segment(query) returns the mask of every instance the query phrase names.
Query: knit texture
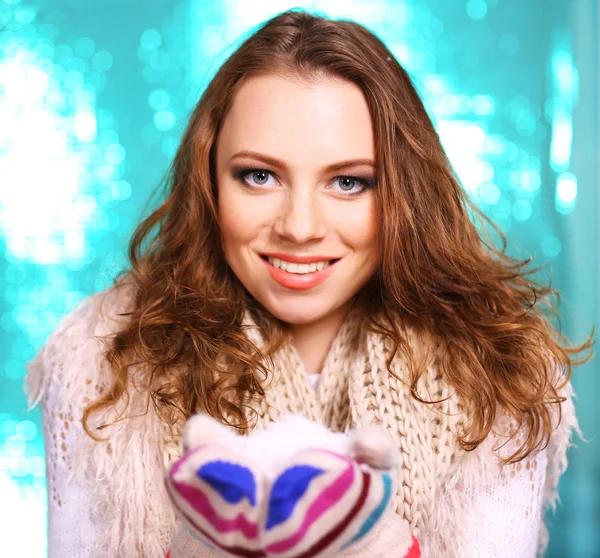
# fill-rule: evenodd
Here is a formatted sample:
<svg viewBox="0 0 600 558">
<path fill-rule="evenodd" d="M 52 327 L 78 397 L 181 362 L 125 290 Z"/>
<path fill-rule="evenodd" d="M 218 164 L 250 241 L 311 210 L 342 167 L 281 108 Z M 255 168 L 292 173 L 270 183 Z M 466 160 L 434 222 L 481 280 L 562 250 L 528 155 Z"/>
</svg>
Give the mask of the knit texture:
<svg viewBox="0 0 600 558">
<path fill-rule="evenodd" d="M 257 463 L 221 444 L 212 443 L 201 446 L 190 452 L 175 463 L 168 475 L 168 488 L 184 521 L 199 540 L 223 551 L 224 555 L 258 558 L 268 556 L 286 558 L 299 557 L 312 558 L 332 556 L 367 535 L 380 518 L 389 503 L 391 481 L 388 474 L 362 468 L 347 456 L 321 449 L 307 449 L 295 455 L 277 477 L 270 482 Z"/>
<path fill-rule="evenodd" d="M 223 551 L 223 556 L 297 558 L 325 558 L 357 544 L 375 528 L 389 506 L 391 496 L 395 491 L 390 473 L 394 468 L 395 446 L 388 433 L 376 426 L 348 433 L 334 433 L 305 419 L 302 415 L 284 416 L 281 422 L 270 424 L 268 429 L 256 430 L 247 436 L 236 435 L 208 415 L 198 414 L 187 421 L 181 437 L 186 453 L 170 467 L 167 476 L 167 489 L 179 516 L 198 540 Z M 411 539 L 407 525 L 405 543 L 409 546 Z"/>
<path fill-rule="evenodd" d="M 364 538 L 352 546 L 331 557 L 332 558 L 422 558 L 418 540 L 411 536 L 406 522 L 402 520 L 388 507 L 384 516 Z M 166 558 L 224 558 L 222 554 L 205 546 L 194 537 L 187 528 L 179 528 L 175 534 L 171 546 L 170 555 Z"/>
<path fill-rule="evenodd" d="M 400 516 L 408 520 L 414 534 L 418 538 L 431 514 L 437 479 L 443 478 L 462 453 L 456 442 L 455 433 L 459 432 L 465 420 L 462 406 L 434 368 L 430 367 L 420 380 L 419 391 L 423 397 L 439 399 L 448 396 L 447 402 L 436 405 L 422 405 L 412 397 L 406 384 L 390 376 L 385 365 L 386 359 L 390 356 L 391 348 L 382 338 L 361 328 L 360 321 L 351 316 L 344 322 L 324 362 L 317 391 L 313 390 L 300 358 L 293 345 L 287 345 L 274 357 L 274 380 L 263 399 L 252 405 L 258 408 L 258 427 L 264 427 L 271 421 L 280 419 L 281 413 L 288 409 L 296 413 L 303 413 L 311 420 L 325 425 L 337 433 L 372 424 L 382 425 L 391 433 L 396 442 L 399 463 L 396 493 L 393 498 L 393 507 Z M 264 346 L 264 342 L 256 325 L 250 316 L 245 316 L 248 333 L 257 345 Z M 395 357 L 392 370 L 403 380 L 408 381 L 407 365 L 401 357 Z M 417 347 L 415 340 L 411 337 L 412 347 Z"/>
<path fill-rule="evenodd" d="M 404 382 L 391 378 L 384 364 L 392 349 L 379 337 L 362 329 L 355 319 L 346 320 L 327 355 L 316 394 L 294 346 L 286 346 L 273 358 L 273 380 L 263 400 L 255 402 L 259 427 L 264 427 L 287 411 L 304 416 L 337 432 L 373 423 L 385 426 L 396 440 L 400 465 L 392 507 L 399 517 L 407 519 L 412 533 L 420 540 L 423 555 L 438 558 L 467 556 L 472 544 L 468 533 L 476 520 L 473 500 L 513 472 L 522 473 L 514 466 L 500 468 L 497 458 L 512 452 L 514 441 L 500 448 L 515 427 L 508 418 L 499 419 L 495 434 L 467 455 L 456 444 L 456 436 L 465 421 L 466 410 L 433 365 L 427 370 L 418 385 L 422 398 L 449 398 L 436 406 L 417 403 Z M 81 432 L 80 418 L 84 406 L 107 388 L 111 379 L 110 367 L 101 354 L 105 346 L 95 337 L 116 332 L 131 301 L 131 294 L 123 287 L 91 296 L 66 317 L 28 368 L 26 386 L 31 406 L 43 400 L 48 470 L 49 499 L 58 498 L 58 506 L 67 504 L 55 487 L 85 486 L 89 496 L 89 527 L 98 526 L 92 550 L 95 556 L 164 558 L 179 527 L 165 491 L 163 477 L 170 463 L 182 455 L 176 428 L 174 438 L 148 403 L 143 364 L 132 371 L 140 373 L 139 382 L 130 382 L 128 417 L 99 432 L 111 441 L 98 444 Z M 562 422 L 554 432 L 547 451 L 546 483 L 532 507 L 551 507 L 556 503 L 558 479 L 567 467 L 566 453 L 573 432 L 578 430 L 570 383 L 563 389 Z M 111 423 L 123 409 L 124 401 L 115 409 L 107 409 L 92 416 L 91 426 Z M 398 355 L 391 363 L 399 378 L 407 379 L 407 365 Z M 262 339 L 248 314 L 248 333 L 260 346 Z M 547 545 L 547 532 L 540 520 L 539 552 Z M 405 331 L 416 352 L 422 347 L 413 332 Z M 66 447 L 67 434 L 76 447 Z M 527 463 L 537 464 L 535 453 Z"/>
</svg>

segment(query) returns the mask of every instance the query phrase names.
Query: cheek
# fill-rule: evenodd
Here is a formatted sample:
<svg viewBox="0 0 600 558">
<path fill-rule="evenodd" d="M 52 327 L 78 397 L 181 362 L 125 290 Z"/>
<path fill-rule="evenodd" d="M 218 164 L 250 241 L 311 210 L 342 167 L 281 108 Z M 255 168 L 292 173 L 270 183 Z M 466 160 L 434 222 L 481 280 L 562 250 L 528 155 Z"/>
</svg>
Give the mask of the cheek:
<svg viewBox="0 0 600 558">
<path fill-rule="evenodd" d="M 221 232 L 226 244 L 244 237 L 247 233 L 247 221 L 244 217 L 248 214 L 244 210 L 240 199 L 226 186 L 219 189 L 219 216 Z"/>
<path fill-rule="evenodd" d="M 257 198 L 253 199 L 236 192 L 229 188 L 225 187 L 219 191 L 219 218 L 221 234 L 223 239 L 224 247 L 226 252 L 230 252 L 235 250 L 250 242 L 258 236 L 263 226 L 263 212 L 259 207 L 255 207 Z"/>
<path fill-rule="evenodd" d="M 340 221 L 338 229 L 348 244 L 356 250 L 372 251 L 377 252 L 377 214 L 374 200 L 368 199 L 363 204 L 346 213 Z"/>
</svg>

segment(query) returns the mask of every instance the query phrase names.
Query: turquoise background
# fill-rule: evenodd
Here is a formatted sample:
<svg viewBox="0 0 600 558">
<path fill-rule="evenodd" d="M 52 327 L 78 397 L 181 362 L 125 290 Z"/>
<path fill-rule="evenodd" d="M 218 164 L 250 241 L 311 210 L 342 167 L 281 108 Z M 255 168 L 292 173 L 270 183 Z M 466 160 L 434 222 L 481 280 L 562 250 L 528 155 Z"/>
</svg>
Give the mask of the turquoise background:
<svg viewBox="0 0 600 558">
<path fill-rule="evenodd" d="M 599 188 L 598 37 L 599 9 L 596 0 L 428 0 L 287 2 L 283 1 L 62 0 L 42 1 L 0 0 L 0 499 L 0 537 L 3 556 L 42 557 L 46 552 L 46 499 L 44 454 L 40 409 L 28 413 L 22 386 L 25 366 L 59 322 L 84 296 L 107 287 L 125 260 L 126 245 L 135 225 L 158 201 L 149 197 L 164 175 L 191 110 L 217 66 L 251 27 L 294 5 L 319 10 L 331 17 L 351 17 L 376 32 L 411 73 L 437 126 L 450 159 L 472 198 L 509 236 L 510 255 L 550 264 L 544 275 L 561 293 L 561 328 L 575 343 L 582 343 L 598 319 L 598 232 Z M 549 557 L 600 557 L 600 446 L 597 439 L 599 389 L 597 360 L 575 370 L 574 381 L 581 427 L 589 441 L 570 451 L 570 466 L 559 487 L 563 503 L 551 521 Z"/>
</svg>

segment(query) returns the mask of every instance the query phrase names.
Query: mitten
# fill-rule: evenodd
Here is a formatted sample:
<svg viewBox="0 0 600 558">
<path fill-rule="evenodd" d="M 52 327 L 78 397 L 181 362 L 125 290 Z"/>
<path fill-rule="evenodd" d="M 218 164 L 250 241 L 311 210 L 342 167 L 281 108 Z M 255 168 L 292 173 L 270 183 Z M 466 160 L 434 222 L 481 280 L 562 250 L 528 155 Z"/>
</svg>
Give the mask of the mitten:
<svg viewBox="0 0 600 558">
<path fill-rule="evenodd" d="M 209 416 L 201 414 L 188 419 L 183 431 L 184 455 L 169 468 L 166 478 L 167 491 L 186 532 L 178 534 L 172 548 L 174 558 L 210 555 L 187 550 L 202 544 L 212 554 L 228 556 L 299 558 L 346 556 L 375 558 L 379 551 L 381 556 L 419 557 L 418 542 L 411 535 L 407 523 L 393 512 L 390 503 L 396 488 L 394 484 L 396 463 L 393 439 L 385 429 L 377 427 L 362 428 L 348 433 L 335 433 L 300 416 L 286 415 L 282 421 L 246 436 L 239 436 Z"/>
</svg>

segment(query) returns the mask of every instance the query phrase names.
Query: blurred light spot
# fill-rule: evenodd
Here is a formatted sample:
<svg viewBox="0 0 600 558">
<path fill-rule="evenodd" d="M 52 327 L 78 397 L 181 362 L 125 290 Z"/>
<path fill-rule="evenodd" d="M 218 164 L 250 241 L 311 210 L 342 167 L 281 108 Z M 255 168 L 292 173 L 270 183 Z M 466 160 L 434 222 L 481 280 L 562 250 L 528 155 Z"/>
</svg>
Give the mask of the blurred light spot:
<svg viewBox="0 0 600 558">
<path fill-rule="evenodd" d="M 45 458 L 41 456 L 35 456 L 30 458 L 30 468 L 32 476 L 37 476 L 41 477 L 45 476 L 46 467 L 45 464 Z"/>
<path fill-rule="evenodd" d="M 10 469 L 10 473 L 15 477 L 22 477 L 26 476 L 30 474 L 29 460 L 24 457 L 18 457 L 12 460 Z"/>
<path fill-rule="evenodd" d="M 513 161 L 518 157 L 519 153 L 519 149 L 516 144 L 511 141 L 507 141 L 505 150 L 504 155 L 505 153 L 505 158 L 509 161 Z"/>
<path fill-rule="evenodd" d="M 114 144 L 119 143 L 119 136 L 117 132 L 111 128 L 107 130 L 103 130 L 99 136 L 97 143 L 101 148 L 106 149 L 110 145 Z"/>
<path fill-rule="evenodd" d="M 73 51 L 70 46 L 64 44 L 60 44 L 55 47 L 54 51 L 56 62 L 61 63 L 61 64 L 69 60 L 73 57 Z"/>
<path fill-rule="evenodd" d="M 497 203 L 500 198 L 501 194 L 500 189 L 496 185 L 491 183 L 481 185 L 479 192 L 480 200 L 489 205 L 493 205 Z"/>
<path fill-rule="evenodd" d="M 551 166 L 556 171 L 565 170 L 569 163 L 571 154 L 571 148 L 573 137 L 573 133 L 572 120 L 565 113 L 556 117 L 553 123 L 551 143 L 550 148 Z"/>
<path fill-rule="evenodd" d="M 493 206 L 492 213 L 495 218 L 502 221 L 508 218 L 511 214 L 511 203 L 508 199 L 500 198 L 497 203 Z"/>
<path fill-rule="evenodd" d="M 472 107 L 472 102 L 470 96 L 463 94 L 457 95 L 458 103 L 458 112 L 463 115 L 469 113 Z"/>
<path fill-rule="evenodd" d="M 32 7 L 22 7 L 24 8 L 17 9 L 14 13 L 15 20 L 19 23 L 24 24 L 31 23 L 35 19 L 36 15 L 36 8 Z"/>
<path fill-rule="evenodd" d="M 170 103 L 170 97 L 167 91 L 163 89 L 155 89 L 149 94 L 148 98 L 148 102 L 150 107 L 157 111 L 168 107 Z"/>
<path fill-rule="evenodd" d="M 144 63 L 144 64 L 148 62 L 149 55 L 149 51 L 141 46 L 139 46 L 137 50 L 137 57 L 140 62 Z"/>
<path fill-rule="evenodd" d="M 99 163 L 95 170 L 95 175 L 96 177 L 106 181 L 111 181 L 116 178 L 117 169 L 111 164 L 103 164 Z"/>
<path fill-rule="evenodd" d="M 555 205 L 556 210 L 562 214 L 569 214 L 573 209 L 576 201 L 577 187 L 576 177 L 567 171 L 570 165 L 573 137 L 573 112 L 578 96 L 579 83 L 577 70 L 574 66 L 569 42 L 559 34 L 554 46 L 551 60 L 553 93 L 551 101 L 545 104 L 545 113 L 551 124 L 550 153 L 550 166 L 556 173 L 562 173 L 557 178 Z"/>
<path fill-rule="evenodd" d="M 544 254 L 548 257 L 554 257 L 558 256 L 561 251 L 562 247 L 560 240 L 554 236 L 546 236 L 542 241 L 542 250 Z"/>
<path fill-rule="evenodd" d="M 5 442 L 5 451 L 9 454 L 15 456 L 21 455 L 25 452 L 26 448 L 26 442 L 20 437 L 16 435 L 8 437 Z"/>
<path fill-rule="evenodd" d="M 473 98 L 473 112 L 480 116 L 490 116 L 494 115 L 495 111 L 495 102 L 492 96 L 486 95 L 475 95 Z"/>
<path fill-rule="evenodd" d="M 413 21 L 414 13 L 413 9 L 410 5 L 406 4 L 399 4 L 394 5 L 394 12 L 395 20 L 400 24 L 405 25 Z"/>
<path fill-rule="evenodd" d="M 85 83 L 83 88 L 75 92 L 73 95 L 74 104 L 79 106 L 82 110 L 86 108 L 91 111 L 93 111 L 95 104 L 96 99 L 95 92 L 85 88 Z"/>
<path fill-rule="evenodd" d="M 113 58 L 111 54 L 106 51 L 98 51 L 92 58 L 92 64 L 96 70 L 103 72 L 108 71 L 112 67 L 113 63 Z"/>
<path fill-rule="evenodd" d="M 482 0 L 469 0 L 466 6 L 466 10 L 469 17 L 474 20 L 481 20 L 486 17 L 487 11 L 487 7 L 486 3 Z"/>
<path fill-rule="evenodd" d="M 521 173 L 521 187 L 525 190 L 531 192 L 535 192 L 540 189 L 541 183 L 541 177 L 539 172 L 532 170 L 528 170 Z"/>
<path fill-rule="evenodd" d="M 74 71 L 70 71 L 65 74 L 63 78 L 63 82 L 66 88 L 72 91 L 78 89 L 82 88 L 84 81 L 83 76 L 80 72 Z"/>
<path fill-rule="evenodd" d="M 105 153 L 105 157 L 106 161 L 113 165 L 118 165 L 125 159 L 126 155 L 125 149 L 122 145 L 118 144 L 111 144 L 106 148 Z"/>
<path fill-rule="evenodd" d="M 503 154 L 506 148 L 506 141 L 505 137 L 499 134 L 488 134 L 485 139 L 483 146 L 484 152 L 488 154 L 498 156 Z"/>
<path fill-rule="evenodd" d="M 140 42 L 142 47 L 147 50 L 156 50 L 161 46 L 162 42 L 162 38 L 160 34 L 157 30 L 153 29 L 148 29 L 142 33 Z"/>
<path fill-rule="evenodd" d="M 441 114 L 445 116 L 453 115 L 459 112 L 460 108 L 460 100 L 458 96 L 448 93 L 442 97 L 438 103 L 438 108 Z"/>
<path fill-rule="evenodd" d="M 535 131 L 537 123 L 536 119 L 529 113 L 523 113 L 517 120 L 515 125 L 517 132 L 521 135 L 525 137 L 530 137 Z"/>
<path fill-rule="evenodd" d="M 518 200 L 513 203 L 512 209 L 512 215 L 515 220 L 523 222 L 530 218 L 532 212 L 532 208 L 530 202 L 523 200 Z"/>
<path fill-rule="evenodd" d="M 98 124 L 98 128 L 105 130 L 112 128 L 114 126 L 115 122 L 113 115 L 109 111 L 102 109 L 96 108 L 96 119 Z"/>
<path fill-rule="evenodd" d="M 175 116 L 171 111 L 167 110 L 161 110 L 155 114 L 154 119 L 154 124 L 157 129 L 163 131 L 168 131 L 172 129 L 174 125 L 175 121 Z"/>
<path fill-rule="evenodd" d="M 483 171 L 481 156 L 483 151 L 483 145 L 486 134 L 480 125 L 466 121 L 440 120 L 438 124 L 438 132 L 447 155 L 467 191 L 474 197 L 482 181 Z"/>
<path fill-rule="evenodd" d="M 487 162 L 482 162 L 480 166 L 481 172 L 480 176 L 480 180 L 484 182 L 488 182 L 493 179 L 495 174 L 494 167 L 491 163 Z"/>
<path fill-rule="evenodd" d="M 508 102 L 505 108 L 505 112 L 507 117 L 511 122 L 516 123 L 524 116 L 530 113 L 531 109 L 531 104 L 529 100 L 525 97 L 520 95 L 513 98 Z"/>
<path fill-rule="evenodd" d="M 30 490 L 21 490 L 17 482 L 11 476 L 6 474 L 0 468 L 0 494 L 2 494 L 2 506 L 0 506 L 0 524 L 4 526 L 13 526 L 17 528 L 3 530 L 3 556 L 47 556 L 47 536 L 27 536 L 18 526 L 27 525 L 27 532 L 31 534 L 36 533 L 45 533 L 47 526 L 47 493 L 45 487 L 22 487 Z"/>
<path fill-rule="evenodd" d="M 90 253 L 88 235 L 95 227 L 97 209 L 96 196 L 106 191 L 101 172 L 94 173 L 104 154 L 94 143 L 99 130 L 95 115 L 96 88 L 85 78 L 100 74 L 89 70 L 82 58 L 73 58 L 73 49 L 67 44 L 54 46 L 50 39 L 33 37 L 26 48 L 13 49 L 13 57 L 0 58 L 0 89 L 2 93 L 0 105 L 0 148 L 4 150 L 0 165 L 0 232 L 3 236 L 6 261 L 15 264 L 62 264 L 65 258 L 82 257 Z M 10 328 L 16 323 L 36 337 L 42 335 L 47 326 L 47 313 L 42 310 L 58 304 L 55 300 L 44 302 L 32 291 L 40 310 L 36 315 L 20 297 L 12 316 L 2 315 L 2 324 Z M 18 379 L 24 375 L 23 350 L 11 341 L 17 355 L 6 363 L 6 377 Z M 47 270 L 47 283 L 58 289 L 63 275 L 69 271 L 59 266 L 60 271 L 52 274 Z M 90 40 L 81 39 L 75 44 L 77 56 L 91 52 L 93 46 Z M 42 69 L 39 54 L 54 56 L 54 60 L 42 62 L 48 71 Z M 107 67 L 101 53 L 95 53 L 100 66 Z M 116 164 L 109 173 L 112 181 Z M 111 157 L 116 160 L 120 157 L 116 151 Z M 31 163 L 35 153 L 35 164 Z"/>
<path fill-rule="evenodd" d="M 552 56 L 552 64 L 553 76 L 556 87 L 560 95 L 569 96 L 578 89 L 578 73 L 574 65 L 570 51 L 563 47 L 559 46 L 554 52 Z"/>
<path fill-rule="evenodd" d="M 94 53 L 96 48 L 95 43 L 91 38 L 87 37 L 83 37 L 76 41 L 74 48 L 75 53 L 82 58 L 86 58 L 92 56 Z"/>
<path fill-rule="evenodd" d="M 51 59 L 54 55 L 54 47 L 50 44 L 40 43 L 34 47 L 34 51 L 38 57 L 42 59 L 44 58 Z"/>
<path fill-rule="evenodd" d="M 447 90 L 447 85 L 441 77 L 437 75 L 428 75 L 424 82 L 426 89 L 432 94 L 436 96 L 440 95 Z"/>
<path fill-rule="evenodd" d="M 561 203 L 570 204 L 575 202 L 577 195 L 577 181 L 575 176 L 571 173 L 563 173 L 557 178 L 556 194 Z"/>
<path fill-rule="evenodd" d="M 398 44 L 393 46 L 392 52 L 401 64 L 406 66 L 410 65 L 411 59 L 411 53 L 407 45 L 403 44 Z"/>
<path fill-rule="evenodd" d="M 149 64 L 152 69 L 156 71 L 161 72 L 167 69 L 170 63 L 170 55 L 163 51 L 156 51 L 151 54 L 149 58 Z"/>
<path fill-rule="evenodd" d="M 16 428 L 18 424 L 15 420 L 6 420 L 0 423 L 0 431 L 7 438 L 16 434 Z"/>
<path fill-rule="evenodd" d="M 113 198 L 120 201 L 125 200 L 129 198 L 131 194 L 131 185 L 127 182 L 123 180 L 113 182 L 111 189 L 111 194 Z"/>
<path fill-rule="evenodd" d="M 16 428 L 16 432 L 23 440 L 28 441 L 32 440 L 36 437 L 37 433 L 37 427 L 32 421 L 28 420 L 24 420 L 19 423 Z"/>
</svg>

